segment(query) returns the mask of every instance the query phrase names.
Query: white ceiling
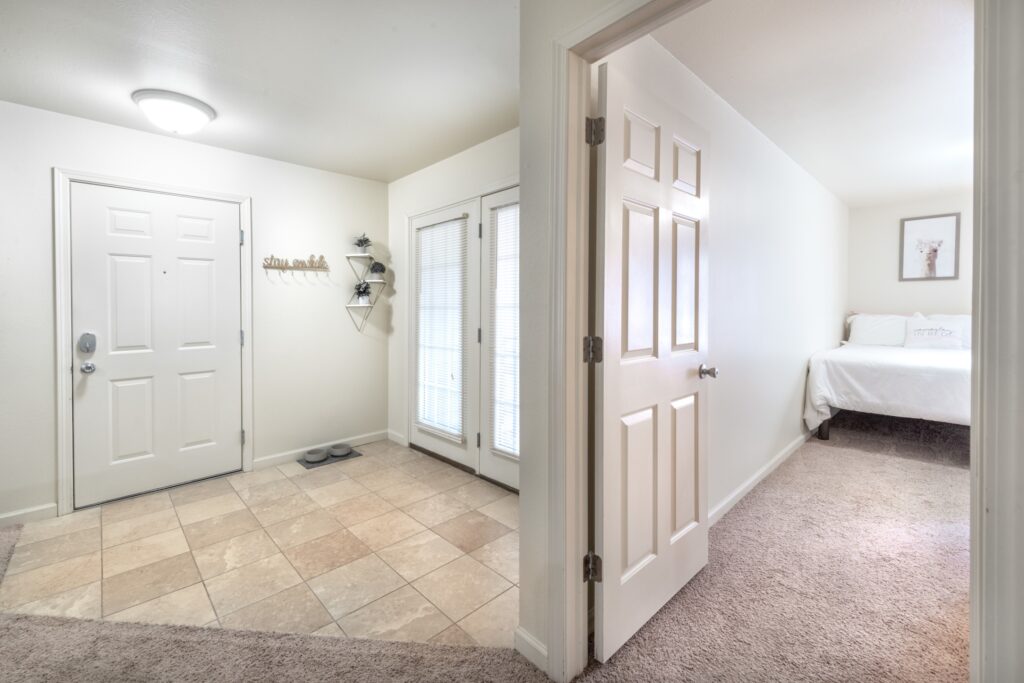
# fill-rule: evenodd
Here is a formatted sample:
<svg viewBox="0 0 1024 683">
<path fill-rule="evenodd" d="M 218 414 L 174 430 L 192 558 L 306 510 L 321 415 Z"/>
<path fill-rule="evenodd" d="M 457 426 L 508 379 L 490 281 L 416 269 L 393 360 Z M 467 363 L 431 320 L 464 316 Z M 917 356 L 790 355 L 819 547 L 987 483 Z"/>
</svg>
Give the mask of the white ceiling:
<svg viewBox="0 0 1024 683">
<path fill-rule="evenodd" d="M 968 186 L 972 183 L 973 7 L 971 0 L 713 0 L 656 31 L 653 36 L 699 77 L 788 154 L 851 207 L 896 201 Z"/>
<path fill-rule="evenodd" d="M 208 102 L 219 114 L 217 120 L 189 140 L 372 179 L 392 180 L 517 126 L 518 92 L 518 0 L 217 0 L 0 0 L 0 99 L 156 133 L 129 97 L 138 88 L 160 88 L 182 92 Z"/>
</svg>

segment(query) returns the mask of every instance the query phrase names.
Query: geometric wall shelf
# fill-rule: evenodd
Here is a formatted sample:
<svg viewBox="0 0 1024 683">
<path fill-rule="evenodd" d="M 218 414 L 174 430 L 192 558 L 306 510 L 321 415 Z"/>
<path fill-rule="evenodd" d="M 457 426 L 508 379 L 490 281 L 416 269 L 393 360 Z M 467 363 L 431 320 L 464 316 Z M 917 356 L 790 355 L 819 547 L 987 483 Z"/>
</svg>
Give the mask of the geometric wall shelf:
<svg viewBox="0 0 1024 683">
<path fill-rule="evenodd" d="M 364 328 L 370 315 L 386 285 L 386 281 L 382 278 L 368 278 L 370 267 L 374 260 L 372 255 L 368 253 L 346 254 L 346 258 L 353 272 L 359 281 L 364 281 L 371 285 L 371 292 L 368 303 L 357 303 L 358 296 L 353 292 L 346 307 L 360 333 Z"/>
</svg>

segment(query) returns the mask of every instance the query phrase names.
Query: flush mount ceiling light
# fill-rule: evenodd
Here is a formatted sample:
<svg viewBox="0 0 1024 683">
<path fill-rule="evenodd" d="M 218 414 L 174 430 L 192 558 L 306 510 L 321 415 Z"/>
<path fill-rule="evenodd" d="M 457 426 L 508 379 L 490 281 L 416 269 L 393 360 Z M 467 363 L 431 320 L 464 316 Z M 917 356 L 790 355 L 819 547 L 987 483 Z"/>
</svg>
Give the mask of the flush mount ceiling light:
<svg viewBox="0 0 1024 683">
<path fill-rule="evenodd" d="M 132 92 L 132 99 L 154 125 L 166 131 L 183 135 L 193 134 L 217 117 L 215 110 L 207 104 L 190 96 L 170 91 L 155 89 L 145 89 Z"/>
</svg>

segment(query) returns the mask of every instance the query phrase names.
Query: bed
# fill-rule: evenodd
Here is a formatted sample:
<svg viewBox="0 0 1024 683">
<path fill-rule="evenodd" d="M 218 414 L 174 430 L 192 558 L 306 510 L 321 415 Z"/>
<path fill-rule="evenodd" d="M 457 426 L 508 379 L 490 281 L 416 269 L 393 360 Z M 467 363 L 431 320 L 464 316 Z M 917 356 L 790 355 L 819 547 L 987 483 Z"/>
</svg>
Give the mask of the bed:
<svg viewBox="0 0 1024 683">
<path fill-rule="evenodd" d="M 924 348 L 876 344 L 847 343 L 839 348 L 820 352 L 810 359 L 804 419 L 809 429 L 817 429 L 819 438 L 828 439 L 829 420 L 836 410 L 844 409 L 861 412 L 966 425 L 970 424 L 971 348 Z"/>
</svg>

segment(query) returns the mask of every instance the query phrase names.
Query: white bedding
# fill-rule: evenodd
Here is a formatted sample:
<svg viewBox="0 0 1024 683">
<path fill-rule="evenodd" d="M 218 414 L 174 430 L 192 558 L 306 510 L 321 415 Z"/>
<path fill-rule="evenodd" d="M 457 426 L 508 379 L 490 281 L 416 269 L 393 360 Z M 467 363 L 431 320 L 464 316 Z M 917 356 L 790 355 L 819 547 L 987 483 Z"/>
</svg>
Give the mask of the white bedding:
<svg viewBox="0 0 1024 683">
<path fill-rule="evenodd" d="M 839 348 L 817 353 L 811 358 L 804 418 L 808 427 L 813 430 L 832 415 L 832 408 L 966 425 L 970 425 L 970 387 L 971 349 L 930 349 L 848 344 Z"/>
</svg>

